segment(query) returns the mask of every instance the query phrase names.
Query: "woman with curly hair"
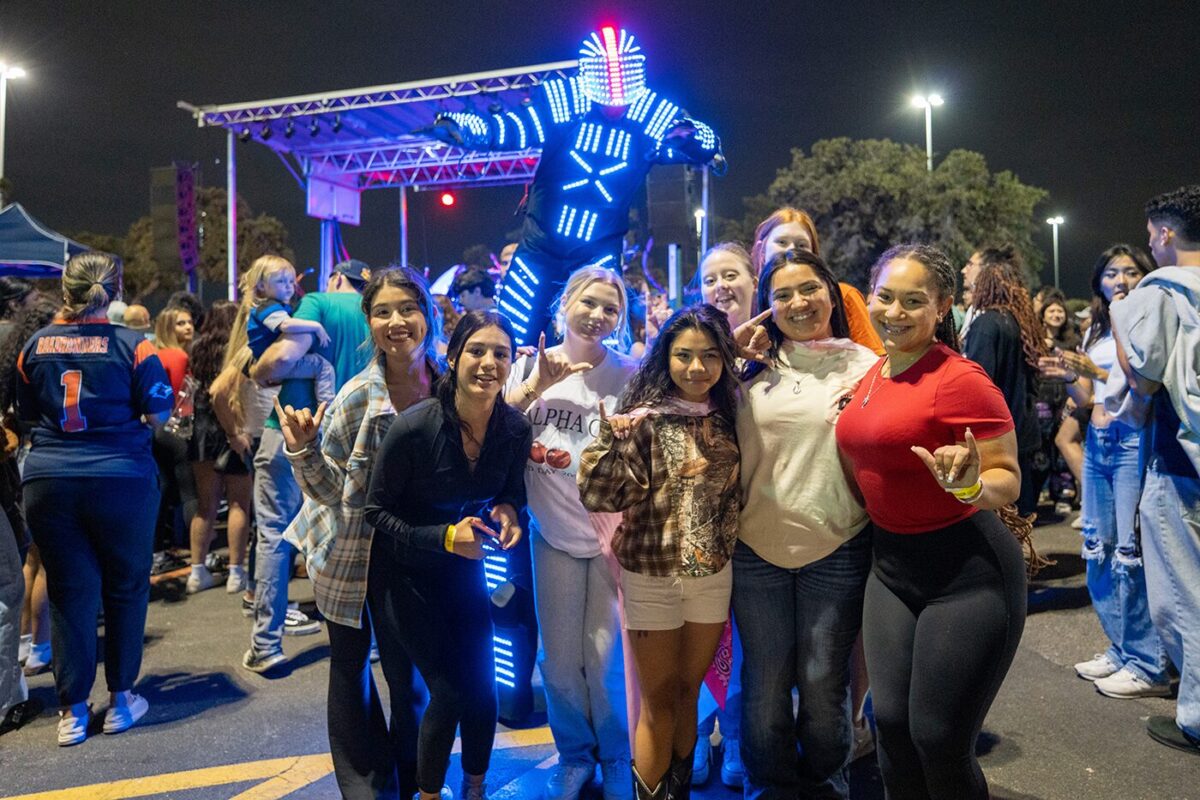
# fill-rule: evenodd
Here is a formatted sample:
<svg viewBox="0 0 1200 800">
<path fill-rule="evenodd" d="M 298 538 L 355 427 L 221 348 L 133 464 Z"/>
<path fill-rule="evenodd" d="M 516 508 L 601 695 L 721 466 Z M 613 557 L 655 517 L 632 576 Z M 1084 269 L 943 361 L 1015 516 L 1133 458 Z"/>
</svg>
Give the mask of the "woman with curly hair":
<svg viewBox="0 0 1200 800">
<path fill-rule="evenodd" d="M 1022 516 L 1036 512 L 1039 489 L 1035 479 L 1034 459 L 1042 443 L 1036 410 L 1039 358 L 1046 354 L 1042 325 L 1035 314 L 1029 292 L 1022 282 L 1020 256 L 1012 245 L 981 250 L 982 266 L 974 285 L 973 304 L 977 311 L 963 349 L 963 355 L 981 366 L 1003 394 L 1015 426 L 1022 487 L 1016 505 Z"/>
<path fill-rule="evenodd" d="M 206 315 L 199 335 L 193 343 L 190 361 L 191 373 L 198 383 L 194 400 L 194 430 L 188 444 L 188 458 L 194 475 L 197 495 L 197 511 L 190 522 L 191 573 L 187 580 L 187 593 L 195 593 L 214 586 L 214 579 L 204 562 L 215 535 L 215 522 L 222 493 L 228 501 L 229 574 L 226 583 L 226 592 L 235 593 L 246 589 L 247 578 L 244 564 L 247 550 L 252 481 L 247 462 L 232 450 L 228 436 L 220 426 L 209 395 L 209 388 L 221 370 L 224 354 L 239 306 L 232 301 L 216 301 Z"/>
</svg>

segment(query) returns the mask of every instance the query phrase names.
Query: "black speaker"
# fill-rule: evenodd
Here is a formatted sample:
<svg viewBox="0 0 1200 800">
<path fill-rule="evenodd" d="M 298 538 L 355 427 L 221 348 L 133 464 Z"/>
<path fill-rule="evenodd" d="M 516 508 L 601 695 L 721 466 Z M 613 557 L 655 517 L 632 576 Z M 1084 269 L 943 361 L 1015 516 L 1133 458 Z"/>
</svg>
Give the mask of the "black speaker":
<svg viewBox="0 0 1200 800">
<path fill-rule="evenodd" d="M 647 176 L 647 226 L 654 241 L 651 256 L 653 264 L 665 274 L 668 263 L 667 246 L 673 243 L 679 245 L 679 256 L 681 260 L 681 274 L 684 284 L 690 279 L 698 265 L 697 260 L 698 243 L 695 224 L 695 210 L 701 206 L 701 180 L 699 170 L 683 165 L 656 166 Z"/>
</svg>

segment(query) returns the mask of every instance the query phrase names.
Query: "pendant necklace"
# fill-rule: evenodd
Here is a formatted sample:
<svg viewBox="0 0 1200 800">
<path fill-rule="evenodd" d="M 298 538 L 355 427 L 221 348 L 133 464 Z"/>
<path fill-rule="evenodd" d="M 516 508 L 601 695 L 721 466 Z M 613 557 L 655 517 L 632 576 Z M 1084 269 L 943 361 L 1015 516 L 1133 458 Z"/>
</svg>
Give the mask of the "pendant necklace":
<svg viewBox="0 0 1200 800">
<path fill-rule="evenodd" d="M 876 381 L 884 366 L 886 366 L 889 362 L 885 359 L 884 364 L 880 366 L 880 369 L 875 372 L 867 392 L 861 404 L 861 407 L 865 408 L 868 404 L 876 388 Z"/>
</svg>

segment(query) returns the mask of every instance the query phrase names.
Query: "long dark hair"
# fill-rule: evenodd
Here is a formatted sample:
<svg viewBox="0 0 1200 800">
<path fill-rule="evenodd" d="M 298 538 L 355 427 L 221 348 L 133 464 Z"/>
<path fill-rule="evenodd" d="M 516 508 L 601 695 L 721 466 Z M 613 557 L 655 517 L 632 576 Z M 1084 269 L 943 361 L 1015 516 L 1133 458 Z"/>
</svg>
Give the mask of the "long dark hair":
<svg viewBox="0 0 1200 800">
<path fill-rule="evenodd" d="M 709 304 L 698 304 L 680 309 L 665 322 L 656 340 L 630 381 L 622 397 L 621 412 L 626 412 L 640 406 L 651 407 L 662 404 L 668 396 L 674 394 L 675 387 L 670 374 L 670 354 L 675 338 L 685 330 L 697 330 L 709 335 L 716 344 L 722 360 L 722 373 L 717 383 L 710 391 L 709 396 L 719 413 L 732 423 L 736 414 L 738 380 L 736 376 L 736 346 L 725 314 Z"/>
<path fill-rule="evenodd" d="M 772 283 L 774 274 L 784 267 L 790 265 L 806 265 L 812 268 L 827 289 L 832 307 L 830 322 L 832 336 L 838 338 L 850 338 L 849 325 L 841 290 L 835 276 L 820 256 L 808 250 L 788 250 L 774 256 L 760 274 L 757 289 L 757 307 L 760 313 L 771 308 Z M 770 341 L 767 356 L 773 360 L 777 358 L 779 350 L 786 337 L 776 324 L 772 315 L 765 319 L 763 325 Z M 748 381 L 767 367 L 762 362 L 750 361 L 745 368 L 742 378 Z"/>
<path fill-rule="evenodd" d="M 1018 325 L 1025 362 L 1035 371 L 1038 367 L 1038 360 L 1046 351 L 1043 339 L 1043 325 L 1034 312 L 1032 300 L 1021 278 L 1020 259 L 1002 253 L 993 257 L 990 249 L 982 252 L 983 265 L 975 282 L 973 297 L 973 304 L 982 311 L 998 310 L 1007 312 Z"/>
<path fill-rule="evenodd" d="M 883 253 L 870 270 L 870 293 L 874 293 L 880 275 L 884 267 L 893 260 L 906 259 L 915 261 L 923 265 L 929 274 L 938 302 L 955 296 L 958 271 L 944 251 L 932 245 L 917 243 L 895 245 Z M 959 341 L 953 314 L 948 312 L 935 329 L 935 339 L 958 353 Z"/>
<path fill-rule="evenodd" d="M 199 384 L 198 395 L 207 398 L 207 390 L 222 369 L 224 355 L 238 310 L 238 304 L 228 300 L 217 300 L 204 316 L 204 323 L 192 344 L 189 360 L 189 366 L 193 376 Z"/>
<path fill-rule="evenodd" d="M 1157 264 L 1141 249 L 1124 243 L 1119 243 L 1111 246 L 1101 253 L 1094 266 L 1091 281 L 1093 296 L 1091 304 L 1091 320 L 1086 339 L 1089 344 L 1111 332 L 1110 301 L 1104 296 L 1101 284 L 1104 271 L 1113 260 L 1120 256 L 1129 257 L 1144 277 L 1157 268 Z"/>
<path fill-rule="evenodd" d="M 61 302 L 47 295 L 40 295 L 32 305 L 21 308 L 11 319 L 11 326 L 6 336 L 0 342 L 0 412 L 5 412 L 14 404 L 17 378 L 16 363 L 19 355 L 25 344 L 36 332 L 49 325 L 61 308 Z"/>
<path fill-rule="evenodd" d="M 426 323 L 427 329 L 422 345 L 426 359 L 432 364 L 434 375 L 439 372 L 436 366 L 436 342 L 442 335 L 441 322 L 438 308 L 429 291 L 428 283 L 421 274 L 409 267 L 397 264 L 381 269 L 372 270 L 371 277 L 362 290 L 362 309 L 365 316 L 370 319 L 372 303 L 382 288 L 387 287 L 400 289 L 408 292 L 414 296 Z"/>
<path fill-rule="evenodd" d="M 447 369 L 439 376 L 434 385 L 433 394 L 441 403 L 445 417 L 455 423 L 470 437 L 478 442 L 482 441 L 483 431 L 473 432 L 467 423 L 459 418 L 455 404 L 457 389 L 457 371 L 461 355 L 469 339 L 476 333 L 489 327 L 498 327 L 510 339 L 510 352 L 514 351 L 516 338 L 510 322 L 506 317 L 493 310 L 467 311 L 459 320 L 447 346 Z M 504 393 L 502 389 L 495 403 L 505 405 Z"/>
</svg>

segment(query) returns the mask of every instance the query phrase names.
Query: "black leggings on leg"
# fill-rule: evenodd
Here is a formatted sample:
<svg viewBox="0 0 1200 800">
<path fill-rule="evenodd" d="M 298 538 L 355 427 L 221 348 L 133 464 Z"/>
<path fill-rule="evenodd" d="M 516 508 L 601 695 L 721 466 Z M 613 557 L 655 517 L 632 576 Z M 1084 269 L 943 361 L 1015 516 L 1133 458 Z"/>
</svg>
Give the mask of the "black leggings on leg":
<svg viewBox="0 0 1200 800">
<path fill-rule="evenodd" d="M 895 534 L 876 528 L 874 536 L 875 564 L 867 585 L 864 616 L 864 638 L 879 740 L 879 761 L 890 800 L 987 800 L 987 785 L 973 750 L 986 714 L 1003 681 L 1019 643 L 1026 613 L 1026 581 L 1023 555 L 1016 539 L 993 512 L 983 511 L 962 522 L 927 534 Z"/>
</svg>

